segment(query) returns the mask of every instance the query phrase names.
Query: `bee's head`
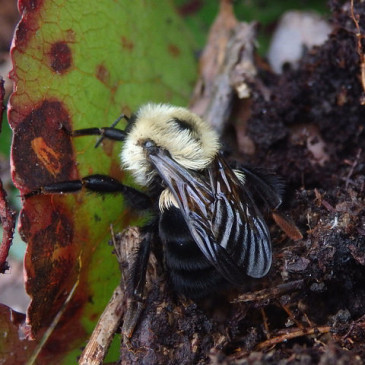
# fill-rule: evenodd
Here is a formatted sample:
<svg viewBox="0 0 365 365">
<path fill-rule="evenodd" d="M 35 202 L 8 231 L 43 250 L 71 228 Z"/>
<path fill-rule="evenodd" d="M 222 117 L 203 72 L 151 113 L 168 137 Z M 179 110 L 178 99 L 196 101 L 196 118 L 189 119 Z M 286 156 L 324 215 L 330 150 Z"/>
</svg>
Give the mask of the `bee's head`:
<svg viewBox="0 0 365 365">
<path fill-rule="evenodd" d="M 166 150 L 174 160 L 184 168 L 194 170 L 202 170 L 211 162 L 218 152 L 220 146 L 217 134 L 199 117 L 195 114 L 184 108 L 160 104 L 146 104 L 137 111 L 134 124 L 131 128 L 126 137 L 121 156 L 123 168 L 131 171 L 137 183 L 144 185 L 148 184 L 156 173 L 147 158 L 147 153 L 153 153 L 153 148 L 161 148 Z"/>
</svg>

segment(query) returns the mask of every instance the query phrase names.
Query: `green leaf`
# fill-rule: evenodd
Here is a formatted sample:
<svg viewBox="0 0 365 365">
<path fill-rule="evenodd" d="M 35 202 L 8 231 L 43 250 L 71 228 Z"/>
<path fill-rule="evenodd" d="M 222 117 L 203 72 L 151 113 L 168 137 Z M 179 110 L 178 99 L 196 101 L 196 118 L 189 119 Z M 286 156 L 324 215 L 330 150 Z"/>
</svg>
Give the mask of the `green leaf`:
<svg viewBox="0 0 365 365">
<path fill-rule="evenodd" d="M 130 114 L 139 105 L 149 101 L 186 105 L 196 76 L 196 67 L 189 35 L 169 1 L 130 1 L 126 0 L 89 2 L 85 0 L 23 1 L 18 4 L 22 14 L 12 50 L 13 66 L 12 78 L 16 84 L 16 91 L 10 99 L 9 121 L 14 133 L 12 152 L 13 177 L 15 185 L 24 194 L 50 183 L 74 179 L 96 173 L 107 174 L 126 183 L 132 182 L 121 170 L 119 160 L 120 144 L 106 141 L 97 149 L 93 148 L 96 139 L 92 137 L 72 139 L 60 128 L 60 124 L 69 129 L 109 126 L 121 113 Z M 62 314 L 59 323 L 44 348 L 42 358 L 53 362 L 74 362 L 81 346 L 92 330 L 120 278 L 117 262 L 108 243 L 110 223 L 118 231 L 130 224 L 140 223 L 142 219 L 125 207 L 121 196 L 98 196 L 83 191 L 77 194 L 62 196 L 42 195 L 25 199 L 20 220 L 21 237 L 28 243 L 25 261 L 27 279 L 26 288 L 32 299 L 28 314 L 33 336 L 39 341 L 58 314 Z M 75 293 L 65 308 L 65 301 L 76 282 L 77 286 Z"/>
</svg>

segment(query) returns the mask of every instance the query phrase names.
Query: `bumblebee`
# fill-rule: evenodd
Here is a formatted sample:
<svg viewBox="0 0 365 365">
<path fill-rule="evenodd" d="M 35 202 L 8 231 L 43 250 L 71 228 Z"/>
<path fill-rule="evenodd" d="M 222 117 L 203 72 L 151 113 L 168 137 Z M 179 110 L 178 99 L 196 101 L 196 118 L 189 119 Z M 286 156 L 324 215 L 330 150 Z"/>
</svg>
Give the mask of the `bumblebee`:
<svg viewBox="0 0 365 365">
<path fill-rule="evenodd" d="M 66 132 L 73 137 L 92 135 L 124 142 L 121 152 L 121 168 L 130 172 L 137 183 L 145 188 L 143 192 L 104 175 L 90 175 L 79 180 L 67 181 L 44 186 L 27 194 L 26 198 L 39 194 L 76 192 L 84 188 L 99 193 L 121 193 L 132 207 L 138 210 L 150 210 L 152 218 L 142 230 L 143 238 L 135 257 L 129 280 L 131 295 L 139 298 L 143 292 L 148 260 L 154 241 L 162 245 L 166 270 L 175 291 L 195 300 L 224 290 L 228 287 L 240 287 L 247 281 L 247 277 L 260 278 L 266 275 L 271 267 L 272 255 L 270 235 L 261 208 L 275 209 L 281 204 L 283 185 L 276 176 L 259 170 L 230 164 L 224 157 L 218 135 L 198 116 L 184 108 L 160 104 L 146 104 L 127 120 L 127 127 L 123 131 L 114 127 L 80 129 Z"/>
</svg>

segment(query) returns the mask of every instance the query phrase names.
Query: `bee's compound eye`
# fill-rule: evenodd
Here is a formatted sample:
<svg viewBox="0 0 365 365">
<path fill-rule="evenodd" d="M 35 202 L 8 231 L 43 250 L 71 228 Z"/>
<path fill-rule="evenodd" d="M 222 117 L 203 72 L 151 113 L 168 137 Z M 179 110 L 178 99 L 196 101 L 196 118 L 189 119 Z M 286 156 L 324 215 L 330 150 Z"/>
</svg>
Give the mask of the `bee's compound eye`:
<svg viewBox="0 0 365 365">
<path fill-rule="evenodd" d="M 146 140 L 143 144 L 143 148 L 147 149 L 151 149 L 156 147 L 156 146 L 155 142 L 149 139 L 150 140 Z"/>
<path fill-rule="evenodd" d="M 144 141 L 141 143 L 143 150 L 149 155 L 153 154 L 152 155 L 157 153 L 158 148 L 156 144 L 153 140 L 149 139 Z"/>
</svg>

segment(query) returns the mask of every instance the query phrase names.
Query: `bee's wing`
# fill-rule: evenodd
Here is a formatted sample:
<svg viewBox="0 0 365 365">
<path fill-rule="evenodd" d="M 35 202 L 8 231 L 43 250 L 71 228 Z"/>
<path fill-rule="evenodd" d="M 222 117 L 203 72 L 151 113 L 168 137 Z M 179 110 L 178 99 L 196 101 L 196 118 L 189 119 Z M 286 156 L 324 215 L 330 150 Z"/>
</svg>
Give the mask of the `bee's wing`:
<svg viewBox="0 0 365 365">
<path fill-rule="evenodd" d="M 269 232 L 264 221 L 252 200 L 251 196 L 244 188 L 232 170 L 220 156 L 215 159 L 208 171 L 210 177 L 203 181 L 200 175 L 188 171 L 177 163 L 163 150 L 159 150 L 155 154 L 148 156 L 174 196 L 195 241 L 204 255 L 228 281 L 237 284 L 245 283 L 245 274 L 254 277 L 261 277 L 265 275 L 271 266 L 271 248 Z"/>
<path fill-rule="evenodd" d="M 212 208 L 212 226 L 215 231 L 215 239 L 239 268 L 251 277 L 258 278 L 263 276 L 270 270 L 272 258 L 271 242 L 268 228 L 250 193 L 245 187 L 245 183 L 240 181 L 230 167 L 221 156 L 217 156 L 210 169 L 209 168 L 210 185 L 214 195 L 214 200 Z"/>
</svg>

